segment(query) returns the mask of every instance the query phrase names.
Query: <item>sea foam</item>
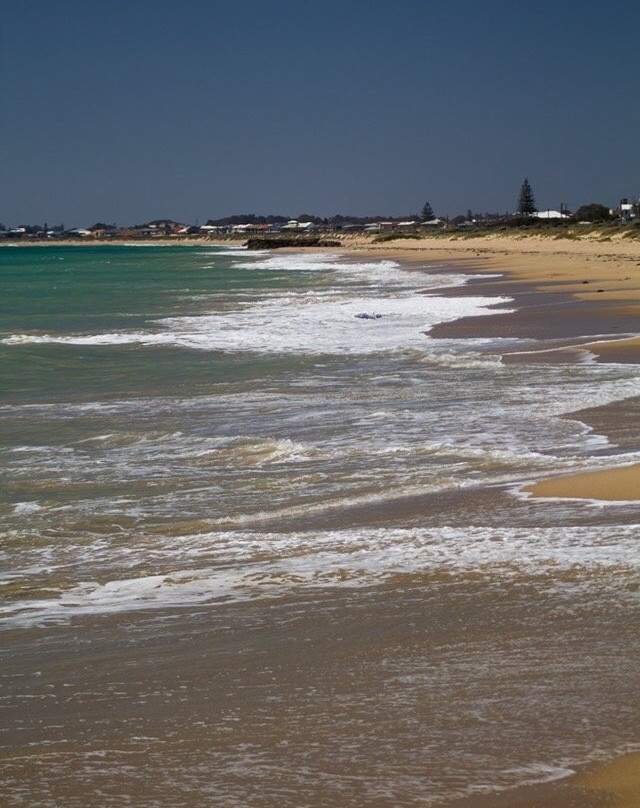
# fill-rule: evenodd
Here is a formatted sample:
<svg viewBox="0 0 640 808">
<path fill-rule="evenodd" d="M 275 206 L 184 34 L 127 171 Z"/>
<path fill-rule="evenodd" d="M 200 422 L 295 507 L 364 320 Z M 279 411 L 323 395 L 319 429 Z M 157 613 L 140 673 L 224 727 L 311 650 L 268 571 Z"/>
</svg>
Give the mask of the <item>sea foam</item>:
<svg viewBox="0 0 640 808">
<path fill-rule="evenodd" d="M 44 344 L 82 345 L 91 346 L 137 344 L 148 346 L 171 345 L 200 350 L 238 352 L 309 354 L 368 354 L 384 351 L 426 347 L 427 339 L 425 332 L 436 324 L 468 316 L 491 315 L 490 307 L 508 301 L 502 297 L 466 297 L 456 298 L 413 294 L 402 296 L 366 296 L 329 300 L 313 295 L 295 295 L 270 298 L 247 305 L 235 311 L 207 315 L 165 318 L 156 323 L 163 330 L 120 332 L 78 335 L 16 334 L 1 340 L 5 345 Z"/>
<path fill-rule="evenodd" d="M 552 586 L 555 576 L 564 590 L 571 585 L 605 587 L 607 570 L 619 586 L 622 575 L 631 579 L 637 574 L 638 560 L 636 540 L 639 524 L 594 527 L 538 528 L 443 527 L 430 529 L 379 529 L 365 528 L 284 534 L 254 533 L 237 531 L 197 534 L 168 539 L 164 547 L 155 546 L 154 559 L 165 571 L 98 582 L 89 580 L 51 597 L 2 604 L 3 627 L 62 622 L 79 615 L 227 603 L 282 596 L 294 590 L 372 586 L 401 575 L 433 576 L 434 586 L 447 574 L 459 576 L 466 573 L 490 578 L 494 587 L 523 576 L 543 576 Z M 83 551 L 97 563 L 103 555 L 107 561 L 115 552 L 129 553 L 129 548 L 113 548 L 100 541 Z M 166 566 L 174 564 L 178 547 L 183 558 L 200 563 L 196 566 L 166 572 Z M 557 576 L 561 571 L 570 572 L 573 577 Z"/>
</svg>

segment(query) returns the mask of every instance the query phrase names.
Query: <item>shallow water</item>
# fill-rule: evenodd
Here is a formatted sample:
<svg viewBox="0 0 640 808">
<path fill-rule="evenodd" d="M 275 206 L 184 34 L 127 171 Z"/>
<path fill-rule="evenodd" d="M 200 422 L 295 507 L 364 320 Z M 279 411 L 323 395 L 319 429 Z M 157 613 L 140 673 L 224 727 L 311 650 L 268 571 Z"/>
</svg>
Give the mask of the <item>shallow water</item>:
<svg viewBox="0 0 640 808">
<path fill-rule="evenodd" d="M 630 435 L 616 444 L 567 413 L 639 395 L 638 366 L 589 363 L 573 351 L 561 362 L 502 363 L 502 353 L 545 349 L 540 340 L 434 340 L 425 332 L 438 322 L 512 307 L 509 299 L 440 293 L 468 279 L 443 267 L 406 268 L 389 261 L 363 263 L 325 254 L 297 256 L 195 248 L 81 247 L 0 251 L 4 297 L 0 320 L 2 519 L 3 702 L 6 715 L 2 769 L 8 805 L 84 805 L 97 795 L 104 805 L 337 806 L 439 805 L 460 796 L 558 776 L 573 765 L 629 748 L 637 739 L 636 634 L 638 503 L 537 502 L 519 493 L 519 486 L 542 475 L 640 460 Z"/>
</svg>

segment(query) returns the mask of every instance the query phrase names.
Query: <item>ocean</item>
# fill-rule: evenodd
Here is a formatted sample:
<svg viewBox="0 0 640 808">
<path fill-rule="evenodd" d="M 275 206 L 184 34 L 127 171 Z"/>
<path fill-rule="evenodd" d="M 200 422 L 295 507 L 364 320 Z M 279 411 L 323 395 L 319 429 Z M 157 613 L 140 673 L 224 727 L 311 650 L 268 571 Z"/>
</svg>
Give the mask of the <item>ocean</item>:
<svg viewBox="0 0 640 808">
<path fill-rule="evenodd" d="M 638 503 L 534 499 L 521 488 L 545 476 L 640 461 L 632 433 L 616 443 L 580 419 L 579 410 L 640 396 L 640 366 L 598 362 L 585 350 L 566 350 L 553 362 L 545 351 L 561 342 L 515 338 L 436 339 L 428 331 L 439 323 L 516 309 L 513 299 L 474 293 L 472 269 L 321 253 L 250 252 L 241 248 L 107 245 L 0 249 L 0 454 L 2 706 L 0 776 L 6 806 L 215 806 L 220 808 L 445 806 L 454 800 L 563 776 L 577 765 L 637 748 Z"/>
</svg>

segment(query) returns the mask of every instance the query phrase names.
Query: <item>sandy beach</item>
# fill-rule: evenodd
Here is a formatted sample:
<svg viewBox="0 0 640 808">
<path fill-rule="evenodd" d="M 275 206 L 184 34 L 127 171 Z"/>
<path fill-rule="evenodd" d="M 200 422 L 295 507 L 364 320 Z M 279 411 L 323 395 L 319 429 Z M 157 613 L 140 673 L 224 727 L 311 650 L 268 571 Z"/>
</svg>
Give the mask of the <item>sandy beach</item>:
<svg viewBox="0 0 640 808">
<path fill-rule="evenodd" d="M 640 803 L 640 754 L 632 753 L 618 758 L 612 761 L 598 766 L 586 767 L 571 777 L 546 784 L 521 788 L 500 794 L 486 797 L 478 796 L 451 804 L 448 808 L 636 808 Z"/>
<path fill-rule="evenodd" d="M 290 741 L 283 729 L 288 718 L 277 705 L 291 705 L 290 697 L 282 698 L 272 682 L 285 682 L 284 694 L 294 693 L 298 711 L 292 719 L 292 733 L 307 733 L 299 748 L 329 748 L 330 744 L 317 728 L 326 727 L 331 739 L 344 711 L 345 690 L 354 681 L 354 703 L 359 704 L 364 694 L 386 720 L 390 738 L 408 738 L 406 749 L 413 749 L 415 727 L 402 736 L 404 729 L 395 725 L 404 714 L 413 721 L 415 710 L 424 709 L 429 700 L 413 704 L 418 680 L 437 665 L 438 657 L 427 671 L 418 665 L 407 679 L 406 693 L 407 713 L 401 714 L 402 702 L 387 702 L 391 666 L 403 658 L 420 660 L 425 645 L 435 649 L 462 648 L 472 635 L 467 636 L 467 625 L 473 629 L 477 607 L 466 603 L 479 604 L 489 617 L 473 638 L 477 648 L 487 632 L 496 631 L 495 671 L 490 676 L 488 696 L 492 698 L 499 678 L 525 654 L 530 653 L 533 671 L 542 670 L 547 680 L 537 695 L 534 689 L 536 678 L 523 679 L 520 669 L 514 667 L 513 678 L 504 685 L 510 690 L 522 686 L 522 698 L 535 704 L 535 709 L 523 724 L 525 735 L 534 739 L 536 731 L 552 722 L 556 712 L 579 696 L 584 681 L 578 676 L 552 701 L 545 702 L 544 689 L 561 676 L 564 664 L 573 665 L 580 675 L 584 667 L 592 670 L 597 692 L 607 693 L 609 668 L 618 664 L 620 658 L 609 653 L 609 647 L 594 650 L 593 658 L 583 658 L 583 642 L 596 642 L 609 631 L 611 615 L 607 610 L 609 603 L 604 601 L 602 623 L 595 623 L 596 612 L 587 592 L 584 612 L 576 613 L 576 603 L 562 600 L 565 584 L 574 575 L 570 569 L 560 581 L 558 608 L 554 612 L 544 599 L 537 604 L 540 614 L 550 613 L 539 635 L 523 635 L 522 644 L 517 644 L 518 636 L 504 634 L 504 628 L 514 624 L 505 621 L 503 625 L 493 619 L 495 606 L 508 610 L 522 598 L 522 613 L 516 617 L 526 625 L 533 606 L 526 599 L 538 583 L 537 579 L 525 577 L 520 588 L 492 593 L 484 581 L 473 582 L 475 570 L 460 584 L 464 600 L 460 618 L 456 617 L 454 626 L 445 622 L 458 614 L 452 604 L 455 594 L 453 587 L 445 587 L 442 604 L 435 600 L 433 594 L 442 581 L 431 578 L 426 564 L 424 581 L 420 580 L 405 602 L 400 599 L 407 587 L 396 580 L 375 590 L 369 602 L 368 590 L 356 605 L 335 595 L 327 602 L 326 615 L 320 600 L 312 610 L 303 609 L 284 623 L 285 629 L 281 631 L 278 622 L 263 624 L 259 604 L 247 611 L 246 627 L 238 616 L 230 620 L 221 614 L 221 624 L 210 627 L 213 614 L 205 611 L 184 618 L 184 631 L 179 630 L 204 655 L 195 661 L 172 652 L 173 635 L 159 623 L 150 626 L 142 661 L 138 668 L 138 649 L 132 644 L 123 651 L 118 644 L 121 637 L 128 637 L 132 625 L 117 617 L 105 621 L 86 619 L 86 630 L 92 641 L 102 632 L 96 646 L 95 675 L 104 676 L 104 682 L 92 683 L 96 693 L 107 692 L 113 685 L 120 699 L 130 687 L 131 691 L 123 709 L 130 709 L 132 717 L 143 711 L 150 726 L 161 716 L 186 715 L 185 723 L 175 730 L 175 736 L 187 750 L 188 763 L 205 749 L 214 747 L 206 725 L 217 726 L 218 710 L 236 710 L 238 714 L 266 716 L 265 721 L 273 721 L 274 747 L 287 749 Z M 640 241 L 620 240 L 616 241 L 576 240 L 512 236 L 450 238 L 440 235 L 431 238 L 376 242 L 372 238 L 356 236 L 344 238 L 341 251 L 348 259 L 389 258 L 410 266 L 441 265 L 443 274 L 465 270 L 475 278 L 465 286 L 459 286 L 451 293 L 460 296 L 500 296 L 513 300 L 492 316 L 470 316 L 441 323 L 432 330 L 432 335 L 455 339 L 479 337 L 520 337 L 545 340 L 545 351 L 503 354 L 503 363 L 574 362 L 578 361 L 640 364 Z M 607 763 L 582 767 L 572 764 L 576 774 L 562 777 L 562 767 L 550 775 L 562 778 L 554 781 L 447 803 L 448 808 L 619 808 L 634 808 L 640 804 L 640 753 L 614 758 Z M 472 526 L 479 511 L 494 512 L 497 498 L 503 497 L 502 508 L 517 499 L 498 485 L 485 492 L 475 492 L 470 488 L 451 492 L 384 500 L 379 504 L 374 496 L 366 503 L 315 516 L 314 525 L 320 530 L 351 529 L 360 525 L 379 528 L 382 536 L 394 522 L 422 523 L 430 510 L 441 508 L 447 512 L 444 521 L 447 529 L 466 507 Z M 586 525 L 594 512 L 592 500 L 617 501 L 628 504 L 640 499 L 640 465 L 630 465 L 628 461 L 619 467 L 547 479 L 537 470 L 532 474 L 540 474 L 540 480 L 522 476 L 523 489 L 542 510 L 553 509 L 558 499 L 567 499 L 575 510 L 584 508 L 584 516 L 571 510 L 576 526 L 583 519 Z M 594 405 L 567 416 L 587 425 L 609 439 L 610 443 L 634 451 L 640 447 L 634 432 L 640 399 L 622 399 L 613 404 Z M 568 759 L 576 761 L 599 760 L 636 747 L 625 744 L 606 747 L 602 741 L 604 724 L 595 719 L 589 731 L 593 733 L 593 746 L 588 756 L 571 757 L 571 749 L 567 750 Z M 262 656 L 257 660 L 254 672 L 248 660 L 241 676 L 237 672 L 236 656 L 238 648 L 252 648 L 256 642 L 260 656 L 269 654 L 273 645 L 278 678 L 266 680 Z M 395 756 L 402 758 L 402 744 L 379 749 L 381 740 L 376 731 L 371 733 L 371 748 L 366 747 L 362 765 L 384 765 Z M 54 644 L 49 666 L 53 669 L 52 680 L 61 689 L 67 686 L 71 664 L 63 660 Z M 316 693 L 320 672 L 329 668 L 326 707 L 327 723 L 320 726 Z M 253 724 L 239 720 L 232 725 L 239 744 L 247 748 L 255 742 Z M 272 523 L 274 532 L 302 531 L 308 519 L 300 517 L 279 518 Z M 466 688 L 470 671 L 483 670 L 487 662 L 474 657 L 468 669 L 461 669 L 460 680 Z M 195 240 L 188 242 L 166 241 L 172 246 L 229 246 L 229 241 L 218 242 Z M 78 626 L 82 627 L 79 620 L 70 630 L 60 629 L 60 648 L 71 644 Z M 582 715 L 591 720 L 578 703 L 573 714 L 579 716 L 560 728 L 555 736 L 564 738 L 564 726 L 579 726 Z M 180 679 L 189 698 L 176 709 L 174 683 Z M 549 643 L 558 645 L 556 668 L 548 667 L 547 650 Z M 220 761 L 207 760 L 201 765 L 208 778 Z M 48 719 L 54 729 L 62 723 L 54 705 Z M 578 627 L 563 628 L 557 623 L 573 617 L 581 621 Z M 230 625 L 241 626 L 231 637 L 228 654 L 224 641 Z M 169 428 L 160 423 L 154 434 L 174 433 L 175 426 L 172 419 Z M 170 527 L 163 523 L 154 524 L 154 540 Z M 159 710 L 157 701 L 141 708 L 147 698 L 159 698 L 168 695 Z M 35 782 L 40 782 L 42 773 L 27 769 L 26 774 Z M 632 646 L 626 634 L 617 649 L 623 651 Z M 440 663 L 444 672 L 450 669 L 452 660 L 443 656 Z M 377 711 L 368 707 L 362 720 L 365 725 Z M 427 717 L 416 723 L 428 729 L 433 716 L 426 712 Z M 113 749 L 120 748 L 121 742 L 117 727 L 114 733 Z M 496 529 L 493 544 L 500 546 L 502 525 Z M 337 648 L 335 637 L 344 635 L 349 642 Z M 451 713 L 446 709 L 440 717 L 445 729 Z M 478 744 L 480 754 L 485 753 L 488 744 L 486 738 Z M 148 759 L 141 755 L 140 771 L 147 771 Z M 618 667 L 631 688 L 633 676 Z M 262 700 L 265 692 L 271 695 L 268 707 L 264 710 Z M 215 688 L 208 688 L 212 670 L 217 677 Z M 77 684 L 79 693 L 90 692 L 80 679 Z M 82 648 L 78 653 L 76 669 L 82 670 Z M 111 721 L 111 705 L 102 717 L 105 722 Z M 148 737 L 147 729 L 136 730 L 136 737 Z M 593 630 L 583 635 L 571 633 L 592 626 Z M 68 721 L 67 707 L 61 703 L 60 713 Z M 628 694 L 618 696 L 624 704 L 633 700 Z M 189 531 L 210 529 L 205 523 L 196 528 L 195 524 Z M 96 531 L 104 528 L 97 515 L 95 519 Z M 299 637 L 315 640 L 308 646 L 303 645 Z M 159 735 L 166 744 L 165 728 L 160 726 Z M 495 567 L 490 567 L 488 580 L 495 578 Z M 32 642 L 36 648 L 38 629 L 34 629 Z M 507 723 L 514 718 L 511 711 L 502 720 Z M 627 620 L 625 632 L 632 635 L 632 627 Z M 111 425 L 103 430 L 108 437 L 114 429 Z M 91 692 L 88 710 L 95 711 Z M 100 659 L 109 659 L 109 665 L 102 668 Z M 160 642 L 158 632 L 166 630 L 167 634 Z M 27 661 L 33 650 L 27 646 L 25 653 Z M 82 717 L 82 702 L 74 707 Z M 492 737 L 490 743 L 500 744 L 500 737 Z M 167 509 L 172 512 L 178 507 L 174 501 Z M 348 682 L 337 691 L 335 682 Z M 368 616 L 364 632 L 361 615 Z M 353 660 L 354 668 L 340 668 Z M 565 637 L 575 644 L 565 648 Z M 130 669 L 138 671 L 132 683 Z M 121 737 L 126 738 L 130 728 L 126 726 Z M 272 610 L 267 608 L 268 621 L 272 621 Z M 258 694 L 252 707 L 251 692 Z M 373 759 L 378 750 L 381 757 L 377 763 Z M 352 778 L 352 770 L 347 766 L 346 776 Z M 74 783 L 73 773 L 64 782 Z M 409 555 L 414 553 L 413 534 Z M 615 727 L 619 715 L 610 719 Z M 443 286 L 442 296 L 446 296 L 448 287 Z M 144 625 L 140 637 L 147 637 Z M 116 677 L 124 670 L 121 683 Z M 16 769 L 22 778 L 19 760 Z M 441 616 L 432 623 L 434 613 Z M 435 640 L 427 631 L 436 632 Z M 146 465 L 140 460 L 136 468 Z M 520 558 L 514 555 L 516 567 Z M 403 679 L 398 672 L 394 679 Z M 389 804 L 381 799 L 378 805 Z M 372 478 L 367 468 L 366 478 Z M 280 606 L 283 613 L 287 604 Z"/>
<path fill-rule="evenodd" d="M 589 353 L 599 361 L 640 363 L 640 241 L 584 239 L 574 240 L 532 236 L 504 235 L 459 238 L 441 235 L 417 239 L 401 239 L 377 243 L 370 238 L 354 236 L 342 240 L 346 254 L 414 262 L 455 263 L 482 275 L 468 286 L 473 290 L 481 283 L 483 294 L 507 294 L 517 299 L 518 311 L 500 316 L 469 318 L 438 326 L 432 333 L 442 336 L 504 335 L 564 338 L 565 346 L 557 352 L 565 351 L 573 336 L 597 335 L 598 339 L 576 341 L 576 350 Z M 607 805 L 616 808 L 634 808 L 640 804 L 640 755 L 634 753 L 562 780 L 501 795 L 462 801 L 459 808 L 596 808 Z M 524 489 L 534 496 L 609 501 L 640 500 L 640 464 L 540 481 Z M 619 420 L 633 417 L 634 400 L 598 411 L 598 427 L 611 437 Z M 538 361 L 553 360 L 554 356 L 538 354 Z M 589 412 L 577 416 L 590 423 Z"/>
<path fill-rule="evenodd" d="M 621 238 L 616 241 L 555 239 L 533 236 L 496 235 L 492 236 L 461 238 L 440 236 L 420 239 L 402 239 L 381 243 L 355 238 L 346 244 L 347 251 L 374 256 L 434 262 L 457 261 L 490 274 L 501 273 L 501 279 L 483 281 L 483 292 L 511 293 L 524 306 L 515 313 L 493 318 L 471 318 L 435 328 L 434 335 L 463 336 L 481 330 L 484 335 L 540 336 L 603 335 L 603 338 L 575 343 L 578 349 L 588 351 L 602 361 L 638 363 L 640 359 L 640 337 L 636 331 L 640 326 L 640 242 Z M 618 500 L 640 499 L 640 471 L 636 465 L 623 468 L 575 476 L 537 484 L 530 489 L 535 496 L 563 496 L 576 498 Z M 519 296 L 525 290 L 529 290 L 529 295 Z M 541 295 L 531 295 L 531 288 Z"/>
<path fill-rule="evenodd" d="M 358 257 L 387 258 L 405 262 L 438 263 L 467 267 L 480 278 L 468 286 L 472 293 L 480 282 L 486 294 L 508 294 L 518 301 L 518 312 L 489 318 L 467 318 L 435 327 L 433 335 L 455 337 L 473 336 L 480 333 L 486 336 L 529 336 L 543 338 L 557 336 L 570 346 L 570 336 L 583 337 L 575 345 L 576 350 L 587 351 L 601 361 L 640 363 L 640 240 L 623 231 L 614 236 L 590 231 L 583 236 L 570 237 L 502 232 L 478 236 L 440 233 L 433 236 L 384 240 L 363 234 L 340 235 L 341 246 L 338 251 Z M 617 500 L 640 499 L 640 470 L 634 466 L 590 475 L 586 474 L 539 483 L 528 490 L 536 496 L 565 496 L 575 498 Z M 166 238 L 143 243 L 160 246 L 227 246 L 241 243 L 238 239 Z M 53 246 L 62 244 L 89 245 L 85 240 L 73 242 L 15 242 L 13 246 Z M 299 248 L 286 248 L 282 251 L 296 252 Z M 592 342 L 583 338 L 593 335 Z M 310 248 L 316 253 L 322 248 Z M 326 248 L 335 253 L 336 247 Z"/>
<path fill-rule="evenodd" d="M 459 261 L 492 272 L 498 271 L 507 273 L 510 279 L 531 283 L 546 291 L 569 292 L 579 300 L 590 301 L 597 295 L 599 300 L 616 301 L 622 306 L 640 307 L 640 241 L 622 238 L 604 241 L 596 238 L 572 239 L 553 238 L 548 236 L 499 234 L 474 237 L 449 237 L 442 235 L 417 239 L 401 239 L 377 243 L 369 239 L 356 237 L 344 240 L 346 249 L 373 255 L 432 261 Z"/>
<path fill-rule="evenodd" d="M 635 464 L 615 469 L 609 469 L 585 474 L 571 475 L 537 483 L 523 489 L 539 497 L 586 498 L 596 500 L 619 501 L 635 501 L 640 499 L 640 465 Z"/>
<path fill-rule="evenodd" d="M 582 343 L 580 347 L 587 350 L 603 361 L 640 363 L 640 337 L 633 333 L 640 321 L 640 242 L 569 241 L 503 236 L 446 240 L 441 237 L 374 244 L 354 241 L 348 251 L 401 259 L 429 261 L 460 261 L 488 273 L 504 273 L 504 280 L 512 292 L 529 286 L 543 294 L 542 310 L 546 302 L 554 305 L 546 317 L 548 333 L 556 333 L 558 326 L 548 320 L 552 316 L 561 323 L 560 332 L 568 318 L 577 320 L 577 333 L 602 333 L 621 332 L 620 339 L 605 339 Z M 617 808 L 634 808 L 640 804 L 640 755 L 635 754 L 616 759 L 602 766 L 591 768 L 560 782 L 487 799 L 486 806 L 510 808 L 594 808 L 605 805 Z M 640 500 L 640 465 L 628 466 L 540 481 L 524 489 L 535 496 L 615 501 Z M 510 334 L 527 333 L 527 308 L 504 317 L 511 321 Z M 465 332 L 465 324 L 461 321 L 439 328 L 450 336 Z M 481 322 L 486 334 L 496 328 L 498 318 L 491 317 Z M 463 804 L 480 808 L 486 803 L 475 798 Z M 499 291 L 504 292 L 506 284 L 499 282 Z M 608 408 L 603 408 L 605 424 Z M 611 412 L 612 420 L 621 414 Z M 472 327 L 480 325 L 477 318 Z"/>
</svg>

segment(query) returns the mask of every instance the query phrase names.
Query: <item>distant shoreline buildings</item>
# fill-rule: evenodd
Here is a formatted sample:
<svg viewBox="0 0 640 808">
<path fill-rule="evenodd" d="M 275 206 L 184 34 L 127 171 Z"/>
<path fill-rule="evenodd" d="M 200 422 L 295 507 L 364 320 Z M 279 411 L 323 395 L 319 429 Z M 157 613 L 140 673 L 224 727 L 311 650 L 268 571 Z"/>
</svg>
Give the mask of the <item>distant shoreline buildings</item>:
<svg viewBox="0 0 640 808">
<path fill-rule="evenodd" d="M 209 221 L 203 225 L 183 223 L 167 219 L 159 219 L 143 224 L 121 227 L 100 221 L 88 228 L 65 228 L 63 224 L 50 227 L 46 224 L 26 224 L 8 228 L 0 224 L 0 240 L 34 240 L 39 241 L 56 240 L 119 241 L 169 239 L 182 240 L 193 238 L 235 237 L 319 234 L 327 233 L 336 234 L 362 233 L 367 234 L 403 233 L 414 234 L 446 230 L 533 227 L 542 225 L 583 224 L 640 224 L 640 200 L 631 201 L 624 197 L 614 209 L 595 203 L 582 206 L 573 214 L 561 202 L 560 209 L 541 209 L 528 214 L 506 213 L 468 213 L 450 219 L 448 216 L 425 219 L 420 216 L 388 217 L 379 216 L 363 217 L 337 215 L 329 218 L 303 214 L 295 218 L 280 216 L 258 216 L 254 214 L 242 214 Z"/>
</svg>

